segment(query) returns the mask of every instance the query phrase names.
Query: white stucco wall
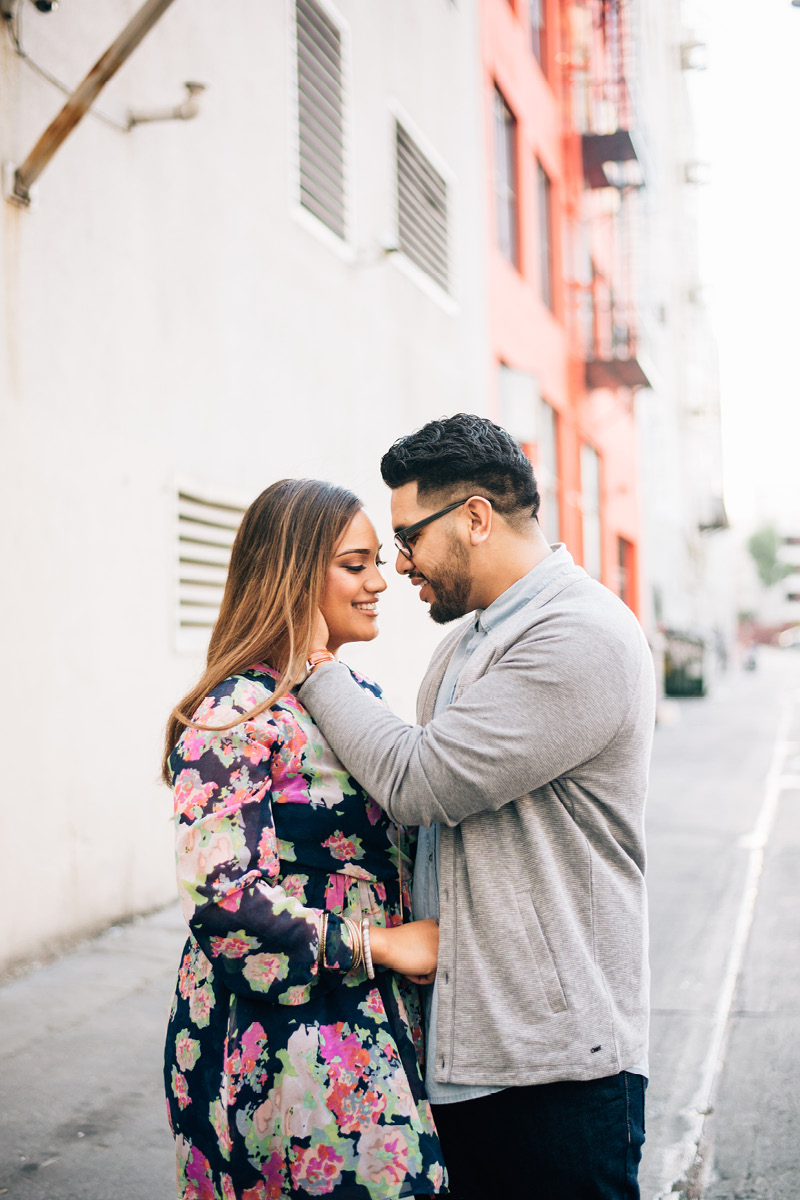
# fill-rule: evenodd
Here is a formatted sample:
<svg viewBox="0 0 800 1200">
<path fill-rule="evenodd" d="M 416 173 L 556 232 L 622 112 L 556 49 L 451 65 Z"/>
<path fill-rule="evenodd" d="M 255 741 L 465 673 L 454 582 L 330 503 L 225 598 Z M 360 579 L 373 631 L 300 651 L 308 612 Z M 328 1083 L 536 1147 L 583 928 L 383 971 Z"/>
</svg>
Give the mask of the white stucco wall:
<svg viewBox="0 0 800 1200">
<path fill-rule="evenodd" d="M 639 0 L 635 8 L 638 65 L 637 112 L 647 151 L 647 185 L 641 194 L 640 271 L 647 350 L 653 388 L 637 396 L 641 458 L 643 521 L 643 621 L 652 639 L 658 626 L 700 635 L 714 645 L 718 632 L 732 648 L 736 606 L 730 538 L 726 532 L 701 532 L 701 526 L 710 524 L 723 491 L 719 385 L 716 350 L 708 313 L 703 304 L 703 283 L 698 236 L 697 185 L 687 183 L 687 173 L 697 156 L 686 70 L 682 68 L 681 46 L 693 41 L 693 32 L 682 24 L 680 0 Z"/>
<path fill-rule="evenodd" d="M 168 710 L 199 671 L 200 658 L 175 650 L 175 483 L 183 475 L 249 499 L 282 475 L 330 478 L 360 492 L 389 544 L 388 500 L 378 474 L 379 457 L 393 439 L 438 414 L 486 410 L 483 171 L 475 4 L 437 0 L 337 0 L 349 33 L 353 240 L 347 254 L 338 253 L 292 213 L 291 3 L 177 1 L 104 93 L 99 105 L 110 114 L 177 103 L 185 78 L 210 85 L 193 122 L 143 126 L 126 135 L 88 116 L 42 175 L 34 212 L 0 204 L 0 386 L 4 658 L 0 708 L 4 744 L 0 826 L 6 893 L 0 967 L 54 948 L 65 939 L 165 901 L 174 893 L 169 793 L 157 783 L 161 733 Z M 442 304 L 379 248 L 380 236 L 395 227 L 393 110 L 398 107 L 439 157 L 450 182 L 453 296 Z M 85 0 L 44 16 L 25 6 L 27 52 L 69 83 L 76 84 L 139 5 L 131 0 Z M 398 579 L 385 596 L 382 637 L 350 658 L 382 682 L 396 707 L 411 716 L 415 686 L 440 632 Z M 0 160 L 20 163 L 64 99 L 18 58 L 0 30 Z"/>
</svg>

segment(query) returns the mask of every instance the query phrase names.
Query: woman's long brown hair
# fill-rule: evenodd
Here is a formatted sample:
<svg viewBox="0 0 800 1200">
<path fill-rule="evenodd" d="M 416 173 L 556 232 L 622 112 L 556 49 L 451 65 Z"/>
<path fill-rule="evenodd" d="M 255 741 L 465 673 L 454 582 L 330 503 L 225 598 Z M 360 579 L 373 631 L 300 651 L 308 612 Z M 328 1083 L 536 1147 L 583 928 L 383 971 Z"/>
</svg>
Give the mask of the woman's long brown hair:
<svg viewBox="0 0 800 1200">
<path fill-rule="evenodd" d="M 253 503 L 245 513 L 233 545 L 228 575 L 220 612 L 210 640 L 205 671 L 193 689 L 174 707 L 167 724 L 162 772 L 165 783 L 173 783 L 168 760 L 184 728 L 228 730 L 268 709 L 303 678 L 327 571 L 340 537 L 362 503 L 349 491 L 321 481 L 284 479 L 269 486 Z M 277 687 L 264 702 L 226 725 L 202 726 L 191 719 L 201 702 L 225 679 L 263 661 L 281 674 Z"/>
</svg>

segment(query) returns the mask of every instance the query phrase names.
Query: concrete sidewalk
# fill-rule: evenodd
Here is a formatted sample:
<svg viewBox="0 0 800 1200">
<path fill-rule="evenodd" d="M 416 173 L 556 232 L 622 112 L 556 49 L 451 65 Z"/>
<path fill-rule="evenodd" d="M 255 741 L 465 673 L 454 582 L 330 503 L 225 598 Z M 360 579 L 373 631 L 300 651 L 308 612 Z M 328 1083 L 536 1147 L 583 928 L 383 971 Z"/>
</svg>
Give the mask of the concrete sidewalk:
<svg viewBox="0 0 800 1200">
<path fill-rule="evenodd" d="M 0 1196 L 23 1200 L 175 1200 L 172 1139 L 167 1122 L 161 1075 L 162 1045 L 186 928 L 176 904 L 149 917 L 113 928 L 69 954 L 0 988 Z"/>
<path fill-rule="evenodd" d="M 796 1135 L 800 1062 L 800 657 L 764 652 L 757 672 L 732 674 L 711 698 L 676 703 L 673 723 L 659 728 L 654 749 L 648 817 L 653 1009 L 648 1131 L 641 1174 L 642 1200 L 685 1200 L 701 1191 L 705 1200 L 796 1200 L 800 1195 L 800 1144 Z M 172 1141 L 166 1118 L 161 1073 L 163 1041 L 185 930 L 177 905 L 107 932 L 61 958 L 0 988 L 0 1200 L 175 1200 Z M 687 1182 L 686 1165 L 694 1156 L 703 1081 L 710 1066 L 718 1077 L 702 1139 L 703 1160 L 709 1168 L 699 1189 Z M 752 877 L 752 863 L 763 853 L 763 867 Z M 717 1046 L 714 1034 L 725 1026 L 726 1038 Z M 752 927 L 741 924 L 744 911 L 752 916 Z"/>
</svg>

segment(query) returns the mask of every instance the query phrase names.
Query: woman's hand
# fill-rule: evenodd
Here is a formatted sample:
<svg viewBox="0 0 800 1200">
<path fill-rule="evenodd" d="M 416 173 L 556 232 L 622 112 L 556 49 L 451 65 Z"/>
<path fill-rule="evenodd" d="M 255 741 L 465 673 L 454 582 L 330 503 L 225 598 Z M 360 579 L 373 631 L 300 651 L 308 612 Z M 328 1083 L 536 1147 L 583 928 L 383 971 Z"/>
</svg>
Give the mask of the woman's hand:
<svg viewBox="0 0 800 1200">
<path fill-rule="evenodd" d="M 386 928 L 371 924 L 369 931 L 372 956 L 374 965 L 382 965 L 405 975 L 415 983 L 428 984 L 434 981 L 436 973 L 439 935 L 438 922 L 433 919 L 426 919 Z"/>
<path fill-rule="evenodd" d="M 310 651 L 326 649 L 329 638 L 329 628 L 321 612 L 318 608 L 315 623 L 313 630 Z"/>
</svg>

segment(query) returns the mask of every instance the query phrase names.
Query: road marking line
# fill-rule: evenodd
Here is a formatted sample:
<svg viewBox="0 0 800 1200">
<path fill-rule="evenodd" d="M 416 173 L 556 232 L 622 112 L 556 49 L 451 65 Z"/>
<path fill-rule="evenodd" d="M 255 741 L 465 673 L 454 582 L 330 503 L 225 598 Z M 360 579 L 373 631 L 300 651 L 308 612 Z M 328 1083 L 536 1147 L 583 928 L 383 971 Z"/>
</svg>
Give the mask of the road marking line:
<svg viewBox="0 0 800 1200">
<path fill-rule="evenodd" d="M 721 1067 L 724 1062 L 730 1014 L 752 926 L 767 844 L 773 827 L 782 791 L 787 787 L 795 787 L 794 777 L 781 774 L 781 767 L 795 743 L 787 741 L 794 704 L 800 701 L 799 692 L 797 701 L 787 699 L 781 714 L 769 769 L 765 778 L 762 804 L 752 830 L 740 839 L 739 846 L 750 851 L 745 880 L 723 980 L 715 1007 L 709 1048 L 701 1068 L 699 1085 L 694 1098 L 682 1114 L 687 1122 L 687 1134 L 664 1153 L 664 1176 L 669 1182 L 654 1200 L 674 1199 L 673 1185 L 695 1174 L 701 1196 L 711 1167 L 711 1153 L 704 1154 L 703 1137 L 705 1122 L 713 1101 Z"/>
</svg>

